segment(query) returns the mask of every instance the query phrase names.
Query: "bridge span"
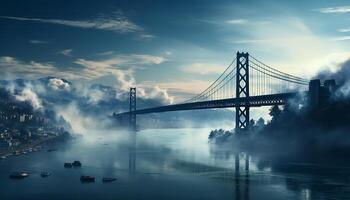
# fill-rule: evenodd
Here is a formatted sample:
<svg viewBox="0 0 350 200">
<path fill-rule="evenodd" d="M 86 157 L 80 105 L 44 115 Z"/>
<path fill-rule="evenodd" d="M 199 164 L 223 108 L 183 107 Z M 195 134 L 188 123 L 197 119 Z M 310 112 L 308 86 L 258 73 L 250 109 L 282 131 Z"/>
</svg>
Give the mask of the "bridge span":
<svg viewBox="0 0 350 200">
<path fill-rule="evenodd" d="M 282 93 L 280 94 L 275 94 L 256 96 L 245 97 L 237 98 L 233 98 L 214 100 L 187 103 L 183 103 L 171 105 L 162 106 L 137 110 L 133 113 L 138 114 L 144 114 L 155 113 L 175 111 L 189 110 L 208 109 L 221 108 L 244 107 L 246 106 L 251 107 L 269 106 L 278 105 L 284 105 L 288 99 L 298 96 L 298 93 Z M 127 112 L 123 114 L 130 114 Z"/>
<path fill-rule="evenodd" d="M 237 52 L 236 56 L 223 73 L 207 88 L 199 94 L 181 103 L 169 105 L 164 105 L 150 108 L 136 109 L 136 88 L 130 88 L 130 110 L 126 112 L 112 115 L 116 118 L 128 118 L 130 127 L 136 130 L 136 115 L 143 114 L 175 111 L 188 110 L 208 109 L 221 108 L 235 108 L 235 119 L 236 123 L 235 129 L 238 131 L 248 130 L 250 119 L 250 107 L 282 105 L 286 104 L 288 100 L 299 95 L 311 99 L 313 105 L 318 105 L 320 102 L 322 88 L 319 80 L 310 80 L 289 74 L 281 71 L 275 68 L 265 64 L 247 53 L 241 52 Z M 323 85 L 329 89 L 335 88 L 335 80 L 329 80 Z"/>
</svg>

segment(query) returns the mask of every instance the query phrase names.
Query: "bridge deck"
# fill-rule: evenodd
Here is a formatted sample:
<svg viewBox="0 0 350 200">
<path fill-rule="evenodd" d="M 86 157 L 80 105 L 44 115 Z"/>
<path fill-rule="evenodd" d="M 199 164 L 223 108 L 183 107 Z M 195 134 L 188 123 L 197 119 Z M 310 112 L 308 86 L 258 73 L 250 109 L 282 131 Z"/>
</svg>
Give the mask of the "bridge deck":
<svg viewBox="0 0 350 200">
<path fill-rule="evenodd" d="M 291 93 L 285 93 L 265 95 L 257 96 L 253 96 L 245 98 L 232 98 L 217 100 L 204 101 L 198 102 L 169 105 L 156 107 L 137 110 L 134 112 L 137 114 L 146 114 L 151 113 L 168 112 L 172 111 L 191 110 L 204 109 L 223 108 L 247 106 L 252 107 L 268 106 L 275 105 L 284 105 L 287 100 L 298 95 L 298 93 L 295 92 Z M 125 115 L 130 113 L 128 112 L 123 112 L 114 116 L 120 116 Z"/>
</svg>

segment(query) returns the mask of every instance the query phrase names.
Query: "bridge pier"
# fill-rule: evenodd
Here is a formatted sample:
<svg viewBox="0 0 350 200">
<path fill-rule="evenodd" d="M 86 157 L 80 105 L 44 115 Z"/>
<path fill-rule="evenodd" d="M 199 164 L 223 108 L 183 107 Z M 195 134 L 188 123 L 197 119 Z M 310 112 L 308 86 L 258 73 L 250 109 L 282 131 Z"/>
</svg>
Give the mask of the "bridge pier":
<svg viewBox="0 0 350 200">
<path fill-rule="evenodd" d="M 130 88 L 130 93 L 129 102 L 130 106 L 129 115 L 129 127 L 131 131 L 136 131 L 136 100 L 136 88 L 134 87 L 135 88 Z"/>
<path fill-rule="evenodd" d="M 241 52 L 237 52 L 236 61 L 236 98 L 241 100 L 249 97 L 249 54 L 247 53 Z M 235 126 L 236 132 L 241 132 L 247 130 L 249 126 L 249 106 L 237 106 L 236 109 L 236 122 Z"/>
</svg>

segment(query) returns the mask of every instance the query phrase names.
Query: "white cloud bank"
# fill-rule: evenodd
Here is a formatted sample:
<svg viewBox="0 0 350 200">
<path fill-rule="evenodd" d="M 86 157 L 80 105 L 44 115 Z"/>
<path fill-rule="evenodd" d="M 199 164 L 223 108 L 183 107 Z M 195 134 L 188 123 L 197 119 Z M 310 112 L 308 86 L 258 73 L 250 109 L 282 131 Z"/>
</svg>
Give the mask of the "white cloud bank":
<svg viewBox="0 0 350 200">
<path fill-rule="evenodd" d="M 61 90 L 70 91 L 71 89 L 71 87 L 69 83 L 65 82 L 61 79 L 57 78 L 51 78 L 50 80 L 49 78 L 48 86 L 53 89 L 56 90 Z"/>
<path fill-rule="evenodd" d="M 127 92 L 131 86 L 137 86 L 134 76 L 134 68 L 141 69 L 150 65 L 158 65 L 166 61 L 166 59 L 158 56 L 138 54 L 130 54 L 128 55 L 116 55 L 109 58 L 108 59 L 94 60 L 79 58 L 74 61 L 75 66 L 63 68 L 55 67 L 53 63 L 41 63 L 33 61 L 25 62 L 15 58 L 7 56 L 3 57 L 0 57 L 0 71 L 5 72 L 0 75 L 3 78 L 13 75 L 17 78 L 21 77 L 33 79 L 45 76 L 51 76 L 58 77 L 70 80 L 85 80 L 90 81 L 109 76 L 114 76 L 114 86 L 119 91 L 118 95 Z M 148 99 L 154 98 L 159 100 L 164 103 L 172 103 L 173 99 L 167 92 L 167 91 L 157 86 L 148 87 L 139 85 L 138 90 L 139 96 Z M 48 83 L 49 87 L 55 90 L 59 90 L 59 89 L 68 91 L 71 89 L 69 84 L 58 78 L 51 78 Z M 98 93 L 93 95 L 97 97 L 90 100 L 97 102 L 100 100 L 101 94 Z M 117 96 L 116 98 L 122 98 L 122 96 Z M 24 96 L 19 98 L 23 100 Z M 29 94 L 26 90 L 25 94 Z"/>
<path fill-rule="evenodd" d="M 24 102 L 24 101 L 29 102 L 32 106 L 34 110 L 38 110 L 43 108 L 41 100 L 40 100 L 35 92 L 30 87 L 26 87 L 18 94 L 14 95 L 16 100 Z"/>
</svg>

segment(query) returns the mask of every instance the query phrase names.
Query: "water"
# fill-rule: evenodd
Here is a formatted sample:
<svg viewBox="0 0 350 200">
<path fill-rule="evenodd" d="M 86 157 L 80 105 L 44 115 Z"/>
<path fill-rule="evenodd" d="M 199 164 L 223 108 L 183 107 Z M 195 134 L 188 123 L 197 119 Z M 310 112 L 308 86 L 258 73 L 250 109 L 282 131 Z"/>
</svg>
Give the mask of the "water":
<svg viewBox="0 0 350 200">
<path fill-rule="evenodd" d="M 350 199 L 349 176 L 350 168 L 335 164 L 293 163 L 274 163 L 270 160 L 264 160 L 256 156 L 247 154 L 243 152 L 236 153 L 218 148 L 214 148 L 208 144 L 207 137 L 210 129 L 157 129 L 155 130 L 142 130 L 135 135 L 114 131 L 93 133 L 82 138 L 58 145 L 58 151 L 49 152 L 45 151 L 37 152 L 26 155 L 9 158 L 0 162 L 0 199 L 163 199 L 235 199 L 239 200 L 258 199 L 346 199 Z M 24 170 L 30 173 L 30 177 L 20 180 L 13 180 L 8 178 L 9 174 L 17 170 Z M 74 169 L 64 169 L 63 162 L 71 162 L 75 160 L 80 160 L 84 166 Z M 79 179 L 81 175 L 91 175 L 96 177 L 96 183 L 81 183 Z M 117 177 L 117 181 L 109 183 L 102 183 L 102 176 Z M 53 173 L 49 178 L 40 177 L 40 171 L 48 171 Z"/>
</svg>

